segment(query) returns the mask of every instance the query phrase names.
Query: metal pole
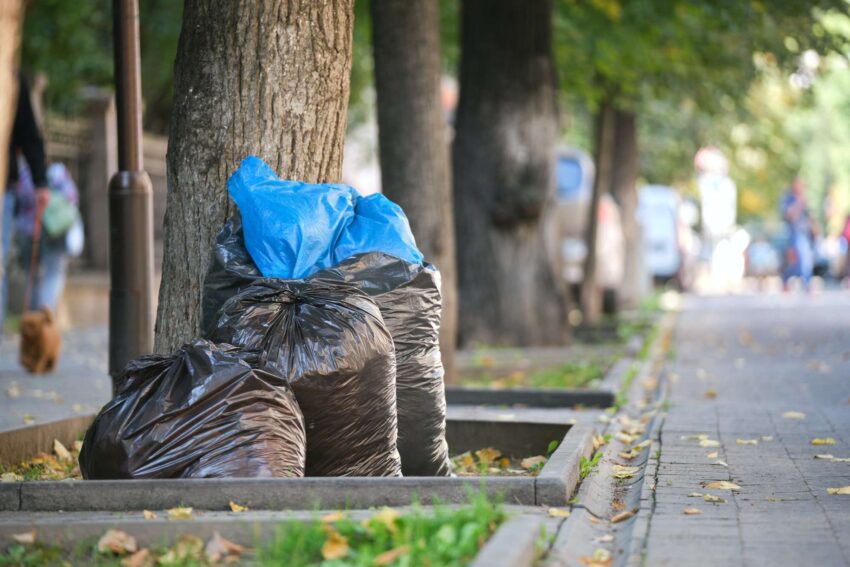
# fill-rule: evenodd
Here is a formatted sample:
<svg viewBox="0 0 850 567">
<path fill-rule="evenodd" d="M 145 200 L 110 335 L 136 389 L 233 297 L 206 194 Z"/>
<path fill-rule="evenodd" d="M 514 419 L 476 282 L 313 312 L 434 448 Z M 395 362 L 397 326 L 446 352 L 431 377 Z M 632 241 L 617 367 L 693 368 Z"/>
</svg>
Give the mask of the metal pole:
<svg viewBox="0 0 850 567">
<path fill-rule="evenodd" d="M 118 136 L 118 170 L 109 183 L 110 239 L 110 299 L 109 370 L 114 381 L 127 362 L 141 355 L 150 353 L 153 348 L 153 310 L 152 306 L 153 242 L 152 188 L 150 178 L 143 169 L 139 24 L 138 0 L 113 0 L 113 34 Z"/>
</svg>

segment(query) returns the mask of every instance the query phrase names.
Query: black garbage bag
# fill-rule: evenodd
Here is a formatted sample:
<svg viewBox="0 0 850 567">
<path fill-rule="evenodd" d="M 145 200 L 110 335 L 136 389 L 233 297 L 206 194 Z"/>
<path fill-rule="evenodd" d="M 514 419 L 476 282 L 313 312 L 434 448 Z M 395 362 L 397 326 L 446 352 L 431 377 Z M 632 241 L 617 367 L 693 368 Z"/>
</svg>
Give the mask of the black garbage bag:
<svg viewBox="0 0 850 567">
<path fill-rule="evenodd" d="M 337 266 L 314 274 L 311 278 L 347 281 L 371 296 L 379 306 L 385 323 L 394 341 L 397 367 L 398 449 L 401 456 L 403 474 L 407 476 L 449 476 L 451 469 L 445 435 L 446 406 L 444 388 L 444 374 L 439 347 L 439 328 L 441 313 L 440 273 L 431 265 L 414 264 L 383 253 L 357 254 Z M 225 225 L 217 237 L 203 289 L 202 325 L 209 337 L 214 327 L 218 311 L 226 300 L 262 277 L 243 244 L 241 219 L 237 212 Z"/>
<path fill-rule="evenodd" d="M 229 345 L 216 345 L 206 340 L 196 340 L 169 356 L 154 355 L 142 357 L 128 364 L 119 379 L 117 395 L 100 412 L 87 432 L 80 456 L 80 468 L 85 479 L 252 477 L 299 477 L 304 475 L 306 438 L 303 416 L 285 377 L 257 368 L 265 362 L 260 354 L 240 351 Z"/>
<path fill-rule="evenodd" d="M 392 339 L 384 324 L 378 306 L 365 294 L 345 282 L 303 280 L 263 279 L 248 287 L 227 301 L 221 309 L 210 339 L 266 352 L 269 367 L 289 380 L 305 419 L 307 438 L 306 475 L 311 476 L 396 476 L 401 474 L 397 442 L 395 378 L 395 358 Z"/>
</svg>

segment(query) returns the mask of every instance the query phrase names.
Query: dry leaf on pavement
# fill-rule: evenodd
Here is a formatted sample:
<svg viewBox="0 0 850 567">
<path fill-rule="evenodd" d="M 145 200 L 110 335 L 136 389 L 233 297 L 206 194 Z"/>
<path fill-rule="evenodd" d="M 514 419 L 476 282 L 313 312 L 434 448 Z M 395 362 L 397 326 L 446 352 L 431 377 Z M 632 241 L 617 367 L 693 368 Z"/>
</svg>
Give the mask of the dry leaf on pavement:
<svg viewBox="0 0 850 567">
<path fill-rule="evenodd" d="M 404 545 L 387 551 L 380 554 L 374 559 L 373 564 L 379 566 L 386 566 L 391 564 L 399 558 L 409 553 L 410 549 L 410 545 Z"/>
<path fill-rule="evenodd" d="M 772 442 L 773 440 L 773 436 L 761 436 L 761 438 L 760 438 L 762 442 Z"/>
<path fill-rule="evenodd" d="M 593 553 L 591 556 L 580 556 L 579 559 L 586 567 L 609 567 L 613 562 L 613 557 L 608 549 L 598 548 Z"/>
<path fill-rule="evenodd" d="M 631 510 L 625 511 L 615 515 L 611 519 L 611 523 L 618 523 L 626 520 L 634 516 L 635 512 Z"/>
<path fill-rule="evenodd" d="M 689 497 L 693 497 L 702 498 L 704 493 L 692 492 L 687 495 Z"/>
<path fill-rule="evenodd" d="M 811 440 L 811 444 L 816 446 L 821 445 L 835 445 L 836 443 L 834 438 L 829 437 L 827 438 L 815 438 Z"/>
<path fill-rule="evenodd" d="M 150 552 L 147 548 L 143 548 L 130 555 L 121 560 L 121 567 L 152 567 L 154 564 L 154 559 Z"/>
<path fill-rule="evenodd" d="M 728 468 L 728 464 L 724 461 L 722 460 L 718 460 L 712 463 L 714 465 L 722 466 Z"/>
<path fill-rule="evenodd" d="M 534 456 L 532 457 L 528 457 L 522 460 L 520 464 L 525 469 L 531 469 L 538 466 L 542 465 L 546 463 L 548 459 L 544 456 Z"/>
<path fill-rule="evenodd" d="M 683 514 L 688 515 L 698 515 L 704 513 L 700 509 L 693 507 L 687 507 L 683 509 Z"/>
<path fill-rule="evenodd" d="M 349 554 L 349 547 L 347 538 L 346 538 L 334 530 L 330 529 L 328 533 L 326 540 L 321 550 L 322 556 L 325 560 L 339 559 Z"/>
<path fill-rule="evenodd" d="M 193 514 L 193 507 L 175 507 L 167 510 L 168 515 L 170 520 L 187 520 L 192 518 Z"/>
<path fill-rule="evenodd" d="M 205 547 L 205 555 L 209 561 L 215 563 L 224 560 L 238 559 L 245 550 L 244 547 L 228 540 L 223 537 L 216 531 Z"/>
<path fill-rule="evenodd" d="M 199 537 L 188 534 L 184 534 L 179 536 L 174 546 L 158 559 L 159 564 L 164 565 L 181 565 L 190 564 L 194 565 L 201 561 L 204 547 L 204 542 Z M 194 562 L 187 561 L 191 558 Z"/>
<path fill-rule="evenodd" d="M 12 535 L 12 539 L 19 543 L 24 544 L 34 544 L 36 540 L 36 534 L 35 530 L 30 530 L 32 531 Z"/>
<path fill-rule="evenodd" d="M 243 506 L 233 501 L 230 501 L 229 504 L 231 511 L 235 513 L 241 513 L 249 510 L 248 506 Z"/>
<path fill-rule="evenodd" d="M 736 444 L 741 445 L 758 445 L 758 439 L 742 439 L 738 438 L 737 440 L 736 438 Z"/>
<path fill-rule="evenodd" d="M 143 510 L 143 515 L 144 519 L 149 520 L 153 520 L 157 518 L 157 514 L 155 512 L 148 510 Z"/>
<path fill-rule="evenodd" d="M 704 392 L 704 397 L 708 398 L 709 399 L 716 399 L 717 397 L 717 391 L 714 389 L 709 389 Z"/>
<path fill-rule="evenodd" d="M 719 447 L 720 445 L 719 441 L 715 440 L 708 439 L 704 439 L 699 442 L 700 447 L 706 448 L 710 448 Z"/>
<path fill-rule="evenodd" d="M 704 494 L 702 499 L 706 502 L 713 503 L 726 503 L 726 500 L 720 497 L 714 495 L 708 494 Z"/>
<path fill-rule="evenodd" d="M 850 485 L 838 488 L 827 488 L 828 494 L 833 495 L 850 495 Z"/>
<path fill-rule="evenodd" d="M 494 462 L 501 456 L 501 452 L 494 448 L 488 447 L 475 451 L 475 454 L 482 463 L 488 464 Z"/>
<path fill-rule="evenodd" d="M 570 510 L 562 508 L 549 507 L 547 511 L 548 516 L 552 517 L 556 517 L 565 518 L 569 517 L 571 514 Z"/>
<path fill-rule="evenodd" d="M 108 529 L 99 540 L 97 544 L 97 550 L 101 553 L 105 553 L 110 552 L 117 555 L 124 555 L 128 553 L 135 553 L 138 549 L 136 541 L 134 537 L 120 530 Z"/>
<path fill-rule="evenodd" d="M 806 415 L 805 413 L 797 411 L 787 411 L 782 414 L 782 417 L 786 419 L 800 420 L 805 419 Z"/>
<path fill-rule="evenodd" d="M 721 480 L 717 481 L 713 481 L 707 482 L 702 483 L 702 487 L 710 489 L 716 489 L 736 491 L 740 491 L 741 487 L 738 485 L 728 481 Z"/>
<path fill-rule="evenodd" d="M 594 544 L 595 543 L 608 543 L 613 541 L 615 537 L 611 534 L 606 534 L 601 536 L 600 536 L 593 539 Z"/>
<path fill-rule="evenodd" d="M 640 467 L 632 466 L 626 466 L 614 464 L 613 467 L 613 474 L 614 478 L 621 479 L 625 479 L 632 478 L 640 469 Z"/>
<path fill-rule="evenodd" d="M 54 439 L 53 448 L 54 454 L 61 460 L 71 461 L 73 457 L 69 450 L 57 439 Z"/>
</svg>

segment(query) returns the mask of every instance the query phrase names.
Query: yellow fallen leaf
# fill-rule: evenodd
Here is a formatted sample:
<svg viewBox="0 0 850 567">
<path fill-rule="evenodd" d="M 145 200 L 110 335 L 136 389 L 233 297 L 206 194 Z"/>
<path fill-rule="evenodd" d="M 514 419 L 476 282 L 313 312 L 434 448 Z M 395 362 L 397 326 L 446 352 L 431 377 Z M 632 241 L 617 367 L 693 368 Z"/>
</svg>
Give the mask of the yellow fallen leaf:
<svg viewBox="0 0 850 567">
<path fill-rule="evenodd" d="M 704 494 L 702 499 L 706 502 L 713 503 L 724 503 L 727 501 L 726 500 L 720 497 L 709 494 Z"/>
<path fill-rule="evenodd" d="M 595 435 L 593 438 L 593 445 L 594 451 L 598 450 L 598 449 L 608 443 L 604 436 L 599 435 Z"/>
<path fill-rule="evenodd" d="M 101 553 L 112 553 L 118 555 L 124 555 L 128 553 L 135 553 L 138 549 L 136 541 L 134 537 L 120 530 L 108 529 L 99 540 L 97 544 L 97 550 Z"/>
<path fill-rule="evenodd" d="M 624 444 L 631 445 L 635 442 L 636 438 L 634 435 L 630 435 L 627 433 L 620 431 L 615 436 L 616 439 Z"/>
<path fill-rule="evenodd" d="M 827 488 L 828 494 L 833 495 L 850 495 L 850 485 L 838 488 Z"/>
<path fill-rule="evenodd" d="M 503 457 L 505 458 L 501 458 L 498 462 L 499 467 L 503 469 L 507 469 L 510 466 L 511 462 L 509 458 Z"/>
<path fill-rule="evenodd" d="M 204 547 L 204 542 L 199 537 L 188 534 L 182 534 L 178 538 L 174 546 L 169 549 L 166 553 L 158 558 L 158 563 L 162 565 L 173 565 L 198 564 L 202 559 L 202 554 Z M 189 559 L 193 560 L 190 563 Z"/>
<path fill-rule="evenodd" d="M 633 449 L 627 452 L 622 452 L 618 453 L 619 457 L 626 460 L 632 460 L 637 457 L 639 456 L 640 452 L 635 450 L 636 449 Z"/>
<path fill-rule="evenodd" d="M 718 460 L 712 463 L 714 465 L 722 466 L 728 468 L 728 464 L 724 461 L 722 460 Z"/>
<path fill-rule="evenodd" d="M 693 492 L 688 494 L 688 497 L 696 497 L 701 498 L 704 496 L 703 493 Z"/>
<path fill-rule="evenodd" d="M 32 531 L 12 535 L 12 539 L 19 543 L 24 544 L 34 544 L 36 540 L 36 534 L 35 530 L 30 530 Z"/>
<path fill-rule="evenodd" d="M 773 436 L 761 436 L 761 441 L 766 442 L 772 442 L 773 440 Z"/>
<path fill-rule="evenodd" d="M 193 507 L 175 507 L 167 510 L 168 515 L 171 520 L 187 520 L 192 518 L 193 514 Z"/>
<path fill-rule="evenodd" d="M 611 552 L 603 548 L 596 548 L 591 556 L 580 556 L 579 561 L 588 567 L 607 567 L 611 565 L 613 561 L 613 558 Z"/>
<path fill-rule="evenodd" d="M 565 518 L 569 517 L 571 514 L 570 510 L 562 508 L 549 507 L 547 511 L 548 516 L 552 517 L 556 517 Z"/>
<path fill-rule="evenodd" d="M 19 397 L 21 393 L 20 389 L 16 384 L 12 384 L 9 388 L 6 389 L 6 394 L 10 397 L 15 398 Z"/>
<path fill-rule="evenodd" d="M 69 450 L 57 439 L 54 439 L 53 447 L 53 451 L 56 456 L 61 460 L 69 461 L 73 460 L 73 457 Z"/>
<path fill-rule="evenodd" d="M 813 459 L 830 460 L 834 459 L 834 456 L 831 454 L 816 454 Z"/>
<path fill-rule="evenodd" d="M 609 543 L 613 541 L 615 537 L 611 534 L 606 534 L 601 536 L 600 536 L 593 539 L 594 544 L 595 543 Z"/>
<path fill-rule="evenodd" d="M 244 506 L 240 505 L 233 501 L 230 501 L 229 504 L 231 511 L 235 513 L 241 513 L 249 510 L 248 506 Z"/>
<path fill-rule="evenodd" d="M 384 552 L 375 557 L 373 564 L 377 566 L 386 566 L 391 564 L 401 557 L 408 554 L 410 551 L 410 545 L 403 545 L 401 546 Z"/>
<path fill-rule="evenodd" d="M 618 523 L 626 520 L 634 516 L 635 512 L 631 510 L 625 511 L 615 515 L 611 519 L 611 523 Z"/>
<path fill-rule="evenodd" d="M 546 463 L 548 459 L 544 456 L 532 456 L 521 460 L 520 464 L 523 468 L 528 470 L 533 468 L 538 467 Z"/>
<path fill-rule="evenodd" d="M 73 444 L 73 448 L 74 452 L 78 454 L 80 453 L 82 449 L 83 443 L 81 440 L 75 440 Z"/>
<path fill-rule="evenodd" d="M 758 439 L 742 439 L 738 438 L 740 439 L 736 439 L 736 444 L 741 445 L 758 445 Z"/>
<path fill-rule="evenodd" d="M 738 485 L 728 481 L 721 480 L 717 481 L 713 481 L 707 482 L 702 483 L 702 487 L 710 489 L 716 489 L 736 491 L 740 491 L 741 487 Z"/>
<path fill-rule="evenodd" d="M 782 414 L 782 417 L 786 419 L 799 420 L 805 419 L 806 414 L 801 412 L 795 411 L 787 411 Z"/>
<path fill-rule="evenodd" d="M 683 514 L 688 515 L 694 515 L 703 514 L 702 510 L 699 509 L 695 507 L 687 507 L 683 509 Z"/>
<path fill-rule="evenodd" d="M 377 522 L 385 525 L 390 532 L 394 534 L 397 530 L 397 526 L 396 523 L 399 517 L 399 511 L 389 507 L 384 507 L 377 513 L 370 518 L 369 522 Z"/>
<path fill-rule="evenodd" d="M 321 523 L 333 523 L 341 520 L 345 518 L 346 514 L 341 511 L 334 511 L 324 515 L 321 519 Z"/>
<path fill-rule="evenodd" d="M 714 459 L 718 458 L 718 452 L 716 451 L 714 451 L 707 454 L 707 458 Z"/>
<path fill-rule="evenodd" d="M 154 564 L 154 559 L 149 550 L 145 548 L 142 548 L 121 560 L 121 567 L 152 567 Z"/>
<path fill-rule="evenodd" d="M 334 530 L 330 530 L 321 551 L 322 557 L 326 560 L 330 560 L 339 559 L 348 555 L 349 551 L 348 539 Z"/>
<path fill-rule="evenodd" d="M 719 447 L 720 445 L 719 441 L 715 440 L 708 439 L 704 439 L 699 441 L 699 446 L 703 448 L 712 448 Z"/>
<path fill-rule="evenodd" d="M 709 389 L 704 392 L 704 397 L 708 398 L 709 399 L 715 399 L 717 396 L 717 391 L 713 389 Z"/>
<path fill-rule="evenodd" d="M 841 462 L 850 463 L 850 457 L 841 458 L 837 457 L 833 457 L 831 460 L 831 462 Z"/>
<path fill-rule="evenodd" d="M 811 444 L 816 446 L 821 445 L 835 445 L 837 441 L 833 438 L 829 437 L 827 438 L 815 438 L 811 440 Z"/>
<path fill-rule="evenodd" d="M 22 418 L 23 421 L 25 425 L 28 425 L 33 423 L 36 421 L 36 417 L 32 415 L 27 413 Z"/>
<path fill-rule="evenodd" d="M 709 438 L 708 434 L 695 434 L 697 435 L 692 435 L 680 436 L 680 440 L 685 441 L 700 441 L 705 440 Z"/>
<path fill-rule="evenodd" d="M 23 477 L 16 473 L 10 472 L 0 474 L 0 482 L 16 482 L 23 481 Z"/>
<path fill-rule="evenodd" d="M 223 537 L 216 531 L 205 547 L 205 555 L 210 562 L 215 563 L 222 561 L 233 561 L 238 559 L 245 550 L 244 547 L 228 540 Z"/>
<path fill-rule="evenodd" d="M 642 450 L 649 447 L 652 443 L 652 439 L 645 439 L 645 440 L 639 443 L 633 447 L 633 449 Z"/>
<path fill-rule="evenodd" d="M 149 520 L 153 520 L 157 518 L 157 514 L 155 512 L 148 510 L 143 510 L 143 515 L 144 519 Z"/>
<path fill-rule="evenodd" d="M 631 478 L 640 470 L 640 467 L 618 465 L 616 464 L 612 466 L 614 478 L 620 479 L 624 479 Z"/>
<path fill-rule="evenodd" d="M 475 451 L 475 454 L 481 462 L 487 464 L 495 461 L 501 456 L 501 452 L 494 448 L 488 447 Z"/>
</svg>

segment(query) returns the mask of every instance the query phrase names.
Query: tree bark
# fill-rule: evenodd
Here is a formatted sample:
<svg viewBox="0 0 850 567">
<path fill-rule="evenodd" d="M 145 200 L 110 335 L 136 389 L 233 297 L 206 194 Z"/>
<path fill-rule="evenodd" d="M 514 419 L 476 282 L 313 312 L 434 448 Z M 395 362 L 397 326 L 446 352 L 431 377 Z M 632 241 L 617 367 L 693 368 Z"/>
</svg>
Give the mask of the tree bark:
<svg viewBox="0 0 850 567">
<path fill-rule="evenodd" d="M 447 379 L 452 378 L 457 318 L 454 234 L 447 127 L 440 100 L 441 73 L 439 13 L 437 0 L 372 0 L 371 7 L 379 134 L 380 157 L 383 193 L 405 210 L 418 245 L 427 259 L 439 268 L 442 278 L 442 316 L 440 334 L 441 351 Z"/>
<path fill-rule="evenodd" d="M 238 2 L 213 2 L 186 0 L 175 68 L 175 101 L 170 125 L 168 155 L 168 192 L 165 226 L 163 271 L 156 331 L 156 351 L 167 353 L 198 334 L 202 282 L 207 269 L 211 244 L 231 209 L 225 183 L 243 158 L 252 153 L 267 161 L 282 177 L 314 182 L 336 182 L 340 177 L 348 98 L 352 48 L 353 0 L 293 0 Z"/>
<path fill-rule="evenodd" d="M 21 31 L 24 14 L 22 0 L 0 0 L 0 182 L 4 192 L 7 178 L 9 140 L 14 119 L 18 80 L 17 76 L 18 50 L 21 38 Z M 4 277 L 5 259 L 0 248 L 0 278 Z M 0 231 L 2 231 L 2 212 L 3 202 L 0 200 Z"/>
<path fill-rule="evenodd" d="M 596 174 L 591 201 L 585 241 L 588 254 L 585 259 L 583 279 L 581 287 L 581 303 L 584 324 L 593 325 L 599 322 L 602 314 L 602 292 L 597 283 L 596 271 L 597 265 L 597 243 L 599 202 L 603 194 L 607 193 L 610 189 L 613 178 L 614 162 L 614 108 L 610 102 L 604 100 L 596 114 L 595 149 Z"/>
<path fill-rule="evenodd" d="M 554 192 L 554 167 L 557 124 L 556 86 L 552 53 L 552 0 L 463 0 L 461 19 L 460 97 L 453 154 L 459 293 L 459 336 L 461 344 L 559 344 L 567 338 L 566 309 L 562 291 L 557 284 L 544 237 L 545 217 Z"/>
<path fill-rule="evenodd" d="M 619 296 L 619 304 L 625 307 L 633 308 L 638 306 L 642 298 L 643 244 L 641 229 L 637 219 L 638 196 L 637 189 L 637 180 L 639 169 L 639 153 L 635 113 L 630 111 L 614 110 L 614 152 L 613 162 L 615 166 L 612 176 L 611 191 L 620 208 L 622 226 L 625 244 L 624 277 Z"/>
</svg>

